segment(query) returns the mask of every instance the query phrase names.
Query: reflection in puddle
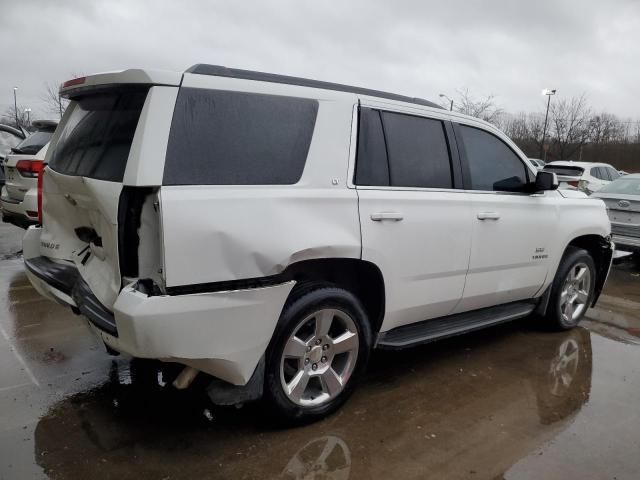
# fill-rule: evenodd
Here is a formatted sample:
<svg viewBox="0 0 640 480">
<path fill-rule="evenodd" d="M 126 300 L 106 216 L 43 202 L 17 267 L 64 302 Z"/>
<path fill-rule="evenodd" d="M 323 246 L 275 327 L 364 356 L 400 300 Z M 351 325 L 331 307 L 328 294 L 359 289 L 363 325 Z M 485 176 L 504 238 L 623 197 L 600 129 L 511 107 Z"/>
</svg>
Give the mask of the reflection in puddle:
<svg viewBox="0 0 640 480">
<path fill-rule="evenodd" d="M 320 479 L 345 480 L 349 478 L 351 468 L 351 453 L 346 443 L 341 439 L 335 436 L 327 436 L 311 440 L 290 459 L 281 476 L 282 479 L 303 480 Z"/>
<path fill-rule="evenodd" d="M 260 403 L 242 409 L 213 407 L 207 400 L 205 376 L 188 391 L 175 391 L 170 385 L 174 366 L 152 362 L 113 362 L 109 380 L 98 388 L 60 401 L 40 421 L 35 431 L 36 460 L 51 477 L 176 478 L 284 478 L 288 479 L 405 478 L 422 478 L 428 473 L 435 478 L 494 478 L 565 429 L 590 396 L 592 367 L 591 338 L 584 328 L 556 334 L 533 332 L 524 327 L 508 326 L 403 352 L 382 352 L 374 354 L 367 378 L 351 401 L 338 413 L 319 423 L 296 429 L 277 429 Z M 96 469 L 96 459 L 109 465 L 107 469 Z"/>
</svg>

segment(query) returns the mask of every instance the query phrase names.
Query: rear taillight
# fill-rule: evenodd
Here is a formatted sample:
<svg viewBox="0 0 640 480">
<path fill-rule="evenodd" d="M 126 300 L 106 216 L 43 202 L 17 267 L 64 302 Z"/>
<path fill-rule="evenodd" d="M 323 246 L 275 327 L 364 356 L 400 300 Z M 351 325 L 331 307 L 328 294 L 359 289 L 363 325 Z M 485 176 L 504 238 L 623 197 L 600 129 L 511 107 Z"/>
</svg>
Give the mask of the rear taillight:
<svg viewBox="0 0 640 480">
<path fill-rule="evenodd" d="M 569 181 L 566 183 L 576 188 L 578 188 L 579 184 L 579 182 L 577 181 Z"/>
<path fill-rule="evenodd" d="M 44 169 L 44 162 L 41 160 L 19 160 L 16 164 L 16 168 L 23 177 L 34 178 L 38 177 L 39 173 Z"/>
<path fill-rule="evenodd" d="M 588 181 L 584 180 L 580 180 L 578 183 L 577 188 L 582 191 L 587 192 L 589 191 L 588 186 L 589 188 L 589 184 Z"/>
<path fill-rule="evenodd" d="M 39 173 L 37 179 L 37 195 L 38 221 L 40 225 L 42 225 L 43 213 L 42 205 L 43 189 L 43 180 L 45 172 L 44 168 L 42 168 Z"/>
</svg>

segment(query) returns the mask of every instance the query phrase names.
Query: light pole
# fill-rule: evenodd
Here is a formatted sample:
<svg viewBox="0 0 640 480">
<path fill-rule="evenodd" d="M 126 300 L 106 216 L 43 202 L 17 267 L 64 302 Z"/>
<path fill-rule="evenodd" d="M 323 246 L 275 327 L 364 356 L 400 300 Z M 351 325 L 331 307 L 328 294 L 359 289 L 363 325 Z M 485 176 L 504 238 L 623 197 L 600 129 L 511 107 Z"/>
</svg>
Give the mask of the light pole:
<svg viewBox="0 0 640 480">
<path fill-rule="evenodd" d="M 546 136 L 546 132 L 548 117 L 550 102 L 551 96 L 556 94 L 556 89 L 545 89 L 542 91 L 542 95 L 546 95 L 548 98 L 546 112 L 544 125 L 543 130 L 543 134 L 541 146 L 541 157 L 543 157 L 543 160 L 546 164 L 547 151 L 548 150 L 544 148 L 544 144 Z"/>
<path fill-rule="evenodd" d="M 31 125 L 30 120 L 30 113 L 32 110 L 31 108 L 27 108 L 23 111 L 27 114 L 27 124 L 30 128 Z"/>
<path fill-rule="evenodd" d="M 454 101 L 446 95 L 441 93 L 440 95 L 439 93 L 439 97 L 444 98 L 446 98 L 450 103 L 450 111 L 452 111 L 453 107 Z"/>
<path fill-rule="evenodd" d="M 17 103 L 17 91 L 18 87 L 13 87 L 14 99 L 14 109 L 16 125 L 16 128 L 20 128 L 19 120 L 18 116 Z"/>
</svg>

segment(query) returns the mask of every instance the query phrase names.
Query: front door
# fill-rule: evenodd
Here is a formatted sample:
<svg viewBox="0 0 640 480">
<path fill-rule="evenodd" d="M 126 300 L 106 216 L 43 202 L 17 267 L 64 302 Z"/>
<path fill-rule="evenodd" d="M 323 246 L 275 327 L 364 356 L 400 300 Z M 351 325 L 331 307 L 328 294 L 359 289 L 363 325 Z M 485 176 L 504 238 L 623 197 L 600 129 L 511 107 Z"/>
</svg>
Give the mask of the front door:
<svg viewBox="0 0 640 480">
<path fill-rule="evenodd" d="M 558 217 L 557 208 L 558 193 L 554 191 L 533 194 L 513 192 L 515 183 L 525 184 L 533 179 L 535 174 L 514 151 L 497 135 L 478 128 L 460 125 L 456 129 L 460 150 L 464 152 L 465 187 L 471 199 L 472 209 L 472 242 L 469 266 L 463 298 L 455 311 L 460 312 L 531 298 L 536 295 L 545 281 L 549 268 L 549 255 L 552 247 L 553 233 Z"/>
</svg>

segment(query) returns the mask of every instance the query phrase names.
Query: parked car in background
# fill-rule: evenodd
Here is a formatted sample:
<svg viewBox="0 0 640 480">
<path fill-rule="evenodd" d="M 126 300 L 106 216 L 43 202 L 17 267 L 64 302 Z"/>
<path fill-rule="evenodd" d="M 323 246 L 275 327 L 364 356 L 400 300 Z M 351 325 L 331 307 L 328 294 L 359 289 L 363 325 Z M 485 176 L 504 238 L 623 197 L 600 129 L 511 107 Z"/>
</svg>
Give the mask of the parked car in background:
<svg viewBox="0 0 640 480">
<path fill-rule="evenodd" d="M 542 170 L 544 168 L 545 164 L 545 163 L 543 160 L 539 159 L 529 158 L 529 160 L 538 170 Z"/>
<path fill-rule="evenodd" d="M 5 177 L 5 182 L 0 195 L 0 206 L 2 210 L 2 221 L 27 229 L 28 226 L 38 224 L 37 176 L 44 167 L 44 161 L 49 141 L 57 125 L 55 121 L 42 120 L 31 123 L 36 130 L 15 147 L 11 149 L 11 153 L 6 158 L 4 163 Z"/>
<path fill-rule="evenodd" d="M 28 277 L 39 292 L 87 317 L 92 332 L 113 351 L 184 364 L 173 384 L 185 389 L 199 371 L 213 376 L 208 391 L 213 403 L 234 404 L 264 396 L 275 413 L 294 423 L 318 419 L 336 410 L 352 393 L 373 348 L 401 349 L 532 315 L 559 331 L 574 328 L 601 293 L 611 264 L 610 224 L 603 203 L 580 192 L 559 191 L 555 173 L 536 170 L 509 137 L 485 121 L 445 110 L 426 100 L 332 83 L 208 65 L 196 65 L 183 73 L 134 70 L 93 75 L 64 83 L 60 93 L 71 100 L 65 118 L 52 138 L 43 177 L 41 226 L 28 228 L 22 245 Z"/>
<path fill-rule="evenodd" d="M 616 180 L 605 186 L 591 196 L 604 200 L 611 223 L 612 236 L 617 249 L 625 251 L 633 252 L 637 263 L 640 264 L 640 174 L 630 174 Z"/>
<path fill-rule="evenodd" d="M 10 152 L 13 147 L 15 147 L 24 140 L 27 135 L 25 131 L 21 129 L 18 129 L 8 125 L 0 124 L 0 191 L 5 182 L 4 165 L 5 158 Z"/>
<path fill-rule="evenodd" d="M 558 177 L 560 184 L 560 188 L 576 188 L 588 194 L 599 190 L 604 186 L 621 176 L 616 169 L 608 164 L 602 163 L 563 161 L 554 161 L 548 163 L 544 166 L 544 170 L 555 173 Z"/>
</svg>

